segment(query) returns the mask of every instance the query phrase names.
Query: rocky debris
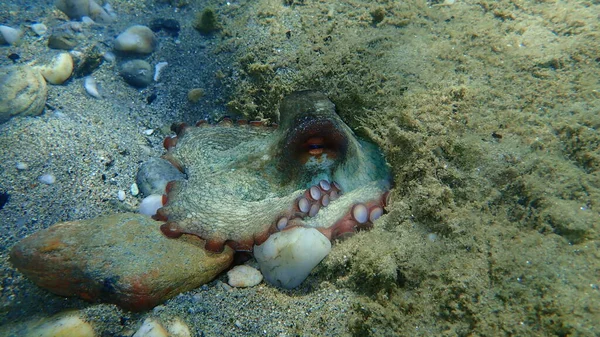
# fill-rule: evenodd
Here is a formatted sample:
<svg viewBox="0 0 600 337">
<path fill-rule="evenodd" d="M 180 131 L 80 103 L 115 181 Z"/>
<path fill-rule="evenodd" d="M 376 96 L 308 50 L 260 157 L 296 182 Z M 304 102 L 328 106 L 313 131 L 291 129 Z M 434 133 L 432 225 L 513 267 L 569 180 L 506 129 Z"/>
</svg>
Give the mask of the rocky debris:
<svg viewBox="0 0 600 337">
<path fill-rule="evenodd" d="M 77 296 L 85 300 L 115 303 L 126 309 L 135 311 L 149 309 L 180 293 L 196 288 L 208 282 L 229 266 L 233 258 L 233 250 L 226 249 L 220 254 L 209 253 L 203 249 L 204 242 L 196 237 L 191 236 L 176 240 L 166 238 L 159 229 L 161 223 L 143 215 L 131 213 L 122 213 L 93 219 L 59 223 L 25 238 L 12 248 L 10 260 L 15 267 L 37 285 L 61 296 Z"/>
<path fill-rule="evenodd" d="M 27 65 L 21 65 L 17 66 L 11 66 L 0 68 L 0 123 L 4 123 L 12 117 L 17 115 L 24 116 L 33 116 L 41 114 L 45 105 L 47 94 L 47 87 L 46 82 L 40 72 Z"/>
</svg>

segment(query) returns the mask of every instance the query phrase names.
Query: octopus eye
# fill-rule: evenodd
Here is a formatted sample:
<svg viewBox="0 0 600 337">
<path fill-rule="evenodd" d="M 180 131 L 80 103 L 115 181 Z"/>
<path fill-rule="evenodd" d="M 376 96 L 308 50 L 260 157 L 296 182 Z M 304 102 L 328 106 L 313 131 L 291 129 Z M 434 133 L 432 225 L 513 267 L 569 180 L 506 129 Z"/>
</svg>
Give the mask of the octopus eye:
<svg viewBox="0 0 600 337">
<path fill-rule="evenodd" d="M 343 160 L 346 154 L 348 144 L 348 140 L 341 130 L 337 129 L 334 122 L 328 119 L 308 119 L 296 124 L 288 134 L 285 140 L 285 152 L 290 160 L 294 162 L 302 164 L 309 162 L 311 158 L 320 159 L 325 155 L 328 160 L 335 161 Z"/>
</svg>

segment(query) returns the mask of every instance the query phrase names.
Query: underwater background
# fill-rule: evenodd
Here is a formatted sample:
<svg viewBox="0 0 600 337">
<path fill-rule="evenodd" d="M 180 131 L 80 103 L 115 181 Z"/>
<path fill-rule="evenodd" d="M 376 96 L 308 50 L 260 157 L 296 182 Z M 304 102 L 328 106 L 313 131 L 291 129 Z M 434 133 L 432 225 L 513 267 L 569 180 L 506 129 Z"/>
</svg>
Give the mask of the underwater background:
<svg viewBox="0 0 600 337">
<path fill-rule="evenodd" d="M 600 212 L 600 4 L 596 1 L 351 1 L 283 0 L 228 1 L 156 0 L 98 2 L 111 19 L 104 23 L 72 20 L 51 1 L 8 0 L 0 3 L 0 24 L 22 30 L 17 41 L 0 46 L 0 69 L 16 64 L 35 65 L 56 54 L 59 43 L 49 47 L 50 37 L 58 31 L 72 54 L 89 62 L 60 84 L 48 86 L 42 115 L 8 117 L 0 126 L 0 335 L 21 336 L 47 322 L 51 316 L 72 310 L 100 336 L 132 336 L 148 317 L 166 325 L 177 319 L 195 336 L 600 336 Z M 283 290 L 264 283 L 250 288 L 231 288 L 223 275 L 195 290 L 183 293 L 148 311 L 134 314 L 111 304 L 91 304 L 81 300 L 56 296 L 34 285 L 8 262 L 10 250 L 19 240 L 56 223 L 136 210 L 142 198 L 129 193 L 140 164 L 163 153 L 163 142 L 173 122 L 217 121 L 224 116 L 277 122 L 280 99 L 292 91 L 309 89 L 322 92 L 333 102 L 340 117 L 358 135 L 379 144 L 392 171 L 394 184 L 385 213 L 371 229 L 334 244 L 331 252 L 296 290 Z M 114 38 L 133 24 L 157 26 L 155 50 L 140 58 L 152 65 L 169 63 L 141 87 L 125 81 L 120 66 L 129 56 L 113 52 Z M 93 76 L 100 97 L 94 97 L 85 86 L 87 76 Z"/>
</svg>

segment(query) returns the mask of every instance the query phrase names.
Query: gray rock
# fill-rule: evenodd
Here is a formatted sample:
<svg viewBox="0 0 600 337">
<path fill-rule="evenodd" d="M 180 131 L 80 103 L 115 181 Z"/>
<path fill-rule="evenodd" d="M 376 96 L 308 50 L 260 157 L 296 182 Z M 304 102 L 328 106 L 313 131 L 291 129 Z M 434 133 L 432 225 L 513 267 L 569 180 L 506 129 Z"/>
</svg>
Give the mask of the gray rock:
<svg viewBox="0 0 600 337">
<path fill-rule="evenodd" d="M 127 83 L 135 87 L 142 88 L 147 86 L 152 83 L 153 77 L 153 70 L 150 64 L 143 60 L 132 60 L 126 62 L 122 64 L 120 70 L 120 74 Z"/>
<path fill-rule="evenodd" d="M 97 3 L 93 0 L 57 0 L 55 3 L 56 7 L 67 15 L 70 19 L 81 20 L 83 16 L 87 16 L 99 23 L 108 23 L 112 21 L 112 17 Z"/>
<path fill-rule="evenodd" d="M 60 29 L 62 30 L 57 30 L 53 32 L 48 41 L 48 46 L 53 49 L 70 50 L 76 47 L 79 41 L 75 33 L 68 30 L 64 30 Z"/>
<path fill-rule="evenodd" d="M 168 161 L 160 158 L 153 158 L 142 164 L 137 174 L 136 182 L 141 192 L 146 196 L 153 194 L 164 194 L 167 183 L 174 180 L 184 180 L 186 176 L 176 168 Z"/>
<path fill-rule="evenodd" d="M 22 65 L 18 66 L 11 66 L 0 68 L 0 123 L 4 123 L 12 117 L 17 115 L 24 116 L 33 116 L 41 114 L 44 108 L 47 96 L 47 87 L 46 82 L 40 72 L 27 65 Z"/>
</svg>

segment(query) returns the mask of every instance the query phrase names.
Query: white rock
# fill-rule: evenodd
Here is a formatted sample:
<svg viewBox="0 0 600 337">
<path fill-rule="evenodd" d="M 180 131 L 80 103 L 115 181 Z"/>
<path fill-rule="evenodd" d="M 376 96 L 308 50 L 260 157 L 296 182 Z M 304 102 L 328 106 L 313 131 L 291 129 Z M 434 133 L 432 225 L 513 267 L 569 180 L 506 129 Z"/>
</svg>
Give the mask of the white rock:
<svg viewBox="0 0 600 337">
<path fill-rule="evenodd" d="M 168 62 L 160 62 L 155 65 L 155 71 L 153 79 L 156 83 L 160 78 L 160 74 L 161 76 L 162 69 L 168 65 Z"/>
<path fill-rule="evenodd" d="M 132 337 L 168 337 L 168 333 L 160 323 L 152 319 L 146 318 L 142 325 L 136 332 Z"/>
<path fill-rule="evenodd" d="M 259 270 L 247 265 L 238 265 L 233 268 L 227 272 L 228 280 L 228 284 L 234 287 L 250 287 L 254 286 L 258 284 L 262 281 L 263 277 Z"/>
<path fill-rule="evenodd" d="M 126 194 L 124 190 L 119 190 L 117 193 L 117 197 L 119 201 L 124 201 L 126 197 Z"/>
<path fill-rule="evenodd" d="M 8 26 L 2 25 L 0 25 L 0 45 L 5 44 L 15 44 L 20 38 L 22 34 L 21 30 L 13 28 Z"/>
<path fill-rule="evenodd" d="M 314 228 L 295 227 L 293 228 L 272 234 L 261 246 L 254 246 L 254 256 L 260 265 L 260 269 L 266 281 L 274 285 L 289 289 L 296 287 L 306 279 L 312 270 L 324 257 L 328 255 L 331 249 L 331 243 L 324 235 Z"/>
<path fill-rule="evenodd" d="M 44 323 L 29 331 L 23 336 L 27 337 L 94 337 L 95 333 L 93 327 L 88 323 L 81 319 L 78 314 L 69 313 L 67 314 L 59 314 L 58 316 L 47 319 Z"/>
<path fill-rule="evenodd" d="M 170 324 L 167 329 L 171 337 L 191 337 L 192 335 L 190 330 L 188 326 L 178 318 L 175 318 Z"/>
<path fill-rule="evenodd" d="M 54 175 L 50 174 L 43 174 L 38 178 L 40 182 L 44 183 L 45 184 L 50 185 L 56 182 L 56 178 Z"/>
<path fill-rule="evenodd" d="M 137 196 L 139 193 L 139 189 L 136 183 L 133 183 L 130 188 L 131 195 L 133 196 Z"/>
<path fill-rule="evenodd" d="M 22 170 L 27 170 L 29 167 L 27 163 L 21 162 L 17 162 L 16 165 L 17 170 L 24 171 Z"/>
<path fill-rule="evenodd" d="M 162 197 L 162 195 L 158 194 L 152 194 L 143 199 L 139 206 L 139 213 L 146 215 L 152 216 L 156 214 L 157 210 L 163 206 Z"/>
<path fill-rule="evenodd" d="M 128 28 L 115 38 L 114 49 L 118 51 L 145 54 L 149 54 L 153 52 L 157 44 L 157 40 L 151 29 L 142 25 L 135 25 Z"/>
<path fill-rule="evenodd" d="M 42 23 L 35 23 L 30 26 L 33 31 L 39 36 L 44 36 L 47 31 L 47 26 Z"/>
</svg>

